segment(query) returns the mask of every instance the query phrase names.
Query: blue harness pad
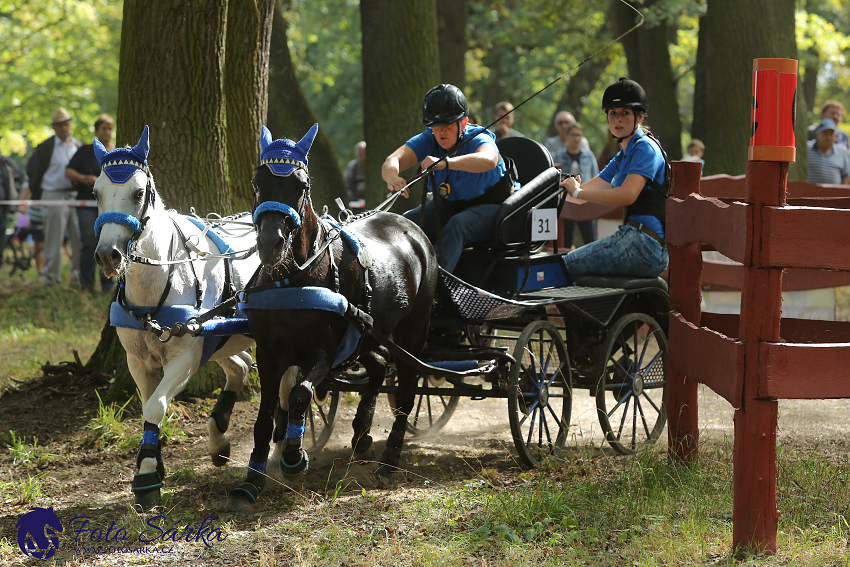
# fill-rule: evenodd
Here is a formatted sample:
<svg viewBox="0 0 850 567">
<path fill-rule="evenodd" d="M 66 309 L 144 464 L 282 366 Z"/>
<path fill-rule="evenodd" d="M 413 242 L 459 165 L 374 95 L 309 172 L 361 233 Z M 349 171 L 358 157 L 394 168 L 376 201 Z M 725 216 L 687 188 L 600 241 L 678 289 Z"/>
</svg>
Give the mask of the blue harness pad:
<svg viewBox="0 0 850 567">
<path fill-rule="evenodd" d="M 215 318 L 203 324 L 201 334 L 204 338 L 204 344 L 199 368 L 205 364 L 223 342 L 222 338 L 235 334 L 244 334 L 248 333 L 247 319 L 235 319 Z M 143 331 L 143 321 L 135 317 L 142 317 L 154 311 L 156 307 L 141 307 L 133 308 L 129 313 L 117 302 L 112 302 L 110 309 L 110 326 L 126 328 Z M 162 326 L 172 327 L 176 322 L 185 322 L 190 318 L 202 315 L 206 310 L 198 310 L 191 306 L 185 305 L 165 305 L 160 308 L 155 320 Z"/>
<path fill-rule="evenodd" d="M 307 309 L 328 311 L 344 317 L 348 309 L 348 301 L 346 297 L 327 288 L 307 286 L 290 288 L 286 287 L 270 289 L 250 294 L 241 293 L 238 308 L 241 312 L 246 313 L 252 309 L 267 310 L 287 309 L 288 310 Z M 362 333 L 357 326 L 350 322 L 338 347 L 332 367 L 335 367 L 344 362 L 354 353 L 360 341 Z"/>
<path fill-rule="evenodd" d="M 340 228 L 339 224 L 331 217 L 325 216 L 320 218 L 335 228 L 340 229 L 343 240 L 347 243 L 354 252 L 355 256 L 359 256 L 361 248 L 364 247 L 362 243 L 356 234 L 345 228 Z"/>
<path fill-rule="evenodd" d="M 231 246 L 211 227 L 206 234 L 217 246 L 220 254 L 230 254 L 235 252 Z M 203 230 L 207 227 L 202 220 L 198 218 L 190 216 L 186 216 L 187 219 L 200 229 Z"/>
</svg>

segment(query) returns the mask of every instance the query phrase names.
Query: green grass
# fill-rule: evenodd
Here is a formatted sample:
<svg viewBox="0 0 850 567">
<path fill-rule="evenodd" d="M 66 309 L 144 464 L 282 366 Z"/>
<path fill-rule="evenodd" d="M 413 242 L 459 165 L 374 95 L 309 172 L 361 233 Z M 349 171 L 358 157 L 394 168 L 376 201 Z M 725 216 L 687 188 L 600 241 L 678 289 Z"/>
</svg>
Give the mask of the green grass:
<svg viewBox="0 0 850 567">
<path fill-rule="evenodd" d="M 97 415 L 90 420 L 86 427 L 88 432 L 83 441 L 83 447 L 99 450 L 107 450 L 114 447 L 123 450 L 137 448 L 141 442 L 142 432 L 137 423 L 125 421 L 124 413 L 126 408 L 135 398 L 130 398 L 121 407 L 115 403 L 105 404 L 100 397 L 99 393 L 95 392 L 98 398 L 98 404 Z M 160 430 L 160 438 L 164 441 L 169 440 L 174 441 L 186 439 L 185 433 L 180 426 L 180 422 L 186 419 L 186 411 L 179 402 L 172 402 L 167 409 Z M 142 398 L 137 390 L 136 399 Z"/>
<path fill-rule="evenodd" d="M 38 438 L 34 436 L 32 444 L 26 443 L 25 437 L 17 437 L 14 432 L 10 430 L 11 443 L 8 448 L 13 458 L 13 464 L 18 465 L 32 466 L 44 459 L 54 458 L 56 456 L 46 452 L 43 447 L 38 447 Z"/>
<path fill-rule="evenodd" d="M 414 488 L 386 493 L 371 491 L 340 495 L 333 484 L 322 498 L 298 502 L 290 516 L 271 526 L 265 525 L 257 546 L 259 555 L 278 554 L 278 561 L 313 565 L 360 564 L 439 565 L 577 565 L 599 566 L 718 565 L 850 565 L 850 482 L 850 462 L 810 452 L 779 455 L 779 498 L 780 516 L 779 553 L 773 557 L 750 555 L 732 558 L 732 466 L 729 446 L 702 447 L 702 458 L 689 468 L 675 465 L 656 449 L 633 458 L 591 464 L 582 459 L 549 462 L 544 468 L 515 477 L 499 478 L 497 471 L 487 470 L 456 487 Z"/>
<path fill-rule="evenodd" d="M 0 502 L 15 504 L 31 504 L 35 502 L 44 495 L 43 486 L 43 479 L 49 473 L 45 472 L 33 476 L 28 474 L 26 479 L 16 480 L 5 482 L 0 481 Z"/>
<path fill-rule="evenodd" d="M 9 278 L 5 265 L 0 275 L 0 370 L 0 379 L 10 376 L 22 380 L 41 374 L 40 367 L 47 362 L 56 363 L 75 359 L 72 351 L 77 349 L 83 362 L 87 360 L 99 342 L 101 330 L 107 319 L 110 296 L 103 294 L 92 294 L 66 284 L 48 287 L 38 282 L 34 266 L 22 277 Z"/>
</svg>

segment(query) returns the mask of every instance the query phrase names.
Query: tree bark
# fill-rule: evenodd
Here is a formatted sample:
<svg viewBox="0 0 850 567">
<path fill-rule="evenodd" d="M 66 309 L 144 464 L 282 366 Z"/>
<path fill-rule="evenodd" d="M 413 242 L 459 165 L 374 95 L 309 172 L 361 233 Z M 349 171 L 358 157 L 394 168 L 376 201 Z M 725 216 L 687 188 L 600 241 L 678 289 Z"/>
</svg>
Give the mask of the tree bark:
<svg viewBox="0 0 850 567">
<path fill-rule="evenodd" d="M 259 132 L 267 117 L 267 89 L 269 77 L 269 51 L 275 0 L 228 0 L 225 72 L 225 82 L 227 129 L 227 155 L 230 178 L 231 210 L 251 210 L 253 197 L 250 181 L 259 162 Z"/>
<path fill-rule="evenodd" d="M 464 91 L 466 81 L 465 57 L 467 49 L 466 34 L 466 28 L 468 17 L 468 0 L 437 0 L 438 37 L 440 61 L 440 74 L 442 82 L 452 84 Z"/>
<path fill-rule="evenodd" d="M 242 177 L 251 173 L 257 162 L 259 130 L 265 107 L 265 63 L 267 59 L 270 0 L 247 4 L 242 0 L 231 0 L 235 12 L 230 23 L 234 37 L 228 46 L 228 0 L 190 0 L 178 3 L 151 3 L 140 0 L 126 0 L 124 4 L 118 100 L 118 145 L 135 144 L 145 124 L 149 125 L 151 146 L 148 161 L 159 192 L 169 207 L 186 213 L 192 205 L 201 214 L 213 211 L 229 215 L 235 202 L 245 208 L 246 200 L 241 195 L 234 199 L 229 172 L 232 163 L 234 173 Z M 135 390 L 117 334 L 107 321 L 100 342 L 86 367 L 113 374 L 115 378 L 108 393 L 110 399 L 122 398 Z M 224 384 L 224 374 L 215 363 L 204 366 L 190 381 L 184 392 L 194 395 L 207 395 Z M 240 82 L 225 89 L 225 52 L 233 50 L 228 83 Z M 232 97 L 233 115 L 231 128 L 227 128 L 227 95 Z M 235 186 L 248 182 L 236 179 Z M 234 150 L 230 156 L 228 138 Z"/>
<path fill-rule="evenodd" d="M 649 103 L 648 114 L 648 122 L 654 135 L 659 139 L 671 161 L 681 158 L 681 122 L 678 105 L 676 80 L 673 75 L 668 46 L 668 25 L 663 22 L 654 26 L 645 24 L 621 40 L 626 55 L 630 78 L 640 83 L 646 92 Z M 621 4 L 615 8 L 618 35 L 625 32 L 635 24 L 635 12 Z M 644 5 L 650 8 L 657 0 L 649 0 Z"/>
<path fill-rule="evenodd" d="M 284 137 L 298 141 L 318 121 L 298 81 L 288 44 L 287 30 L 288 26 L 287 13 L 291 8 L 291 0 L 276 2 L 272 32 L 269 81 L 269 107 L 267 124 L 275 140 Z M 321 124 L 309 155 L 309 168 L 312 185 L 311 193 L 315 207 L 321 211 L 322 206 L 327 205 L 332 212 L 339 209 L 332 203 L 337 196 L 346 199 L 344 179 L 331 143 L 325 132 L 330 125 Z M 259 131 L 255 137 L 258 142 Z"/>
<path fill-rule="evenodd" d="M 422 103 L 425 93 L 440 81 L 436 9 L 434 0 L 361 0 L 361 15 L 364 100 L 364 128 L 368 151 L 367 168 L 367 199 L 370 204 L 376 204 L 384 200 L 388 188 L 381 178 L 381 166 L 385 158 L 412 136 L 422 131 Z M 397 213 L 409 203 L 396 204 Z"/>
<path fill-rule="evenodd" d="M 805 108 L 806 112 L 805 116 L 799 111 L 802 110 L 798 104 L 798 120 L 802 120 L 805 124 L 809 124 L 808 116 L 815 111 L 814 105 L 817 92 L 817 80 L 820 67 L 820 56 L 817 48 L 813 46 L 805 52 L 803 60 L 805 71 L 803 77 L 803 91 L 806 103 Z"/>
<path fill-rule="evenodd" d="M 751 134 L 752 64 L 754 58 L 797 58 L 795 35 L 795 4 L 793 0 L 709 0 L 707 6 L 708 37 L 707 70 L 707 116 L 711 117 L 706 137 L 705 175 L 722 173 L 737 175 L 744 173 L 747 160 L 747 150 Z M 789 179 L 806 179 L 805 121 L 797 120 L 795 129 L 797 149 L 796 162 L 789 167 Z M 803 91 L 798 81 L 797 100 L 798 109 L 805 108 Z"/>
</svg>

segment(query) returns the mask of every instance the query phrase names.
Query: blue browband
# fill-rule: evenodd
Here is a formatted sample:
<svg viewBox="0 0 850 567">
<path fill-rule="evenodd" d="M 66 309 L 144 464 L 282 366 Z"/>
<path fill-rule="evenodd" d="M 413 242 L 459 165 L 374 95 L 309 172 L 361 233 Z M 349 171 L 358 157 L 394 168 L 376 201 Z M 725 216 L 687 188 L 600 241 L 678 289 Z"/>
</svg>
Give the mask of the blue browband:
<svg viewBox="0 0 850 567">
<path fill-rule="evenodd" d="M 99 215 L 96 220 L 94 228 L 95 234 L 98 238 L 103 224 L 112 223 L 122 224 L 132 229 L 136 235 L 142 233 L 142 226 L 140 221 L 136 218 L 128 214 L 115 212 L 109 212 Z"/>
<path fill-rule="evenodd" d="M 259 215 L 268 211 L 274 211 L 282 213 L 290 217 L 293 221 L 296 227 L 301 226 L 301 219 L 299 214 L 290 206 L 280 202 L 272 201 L 266 201 L 258 206 L 253 213 L 253 221 L 256 225 Z"/>
</svg>

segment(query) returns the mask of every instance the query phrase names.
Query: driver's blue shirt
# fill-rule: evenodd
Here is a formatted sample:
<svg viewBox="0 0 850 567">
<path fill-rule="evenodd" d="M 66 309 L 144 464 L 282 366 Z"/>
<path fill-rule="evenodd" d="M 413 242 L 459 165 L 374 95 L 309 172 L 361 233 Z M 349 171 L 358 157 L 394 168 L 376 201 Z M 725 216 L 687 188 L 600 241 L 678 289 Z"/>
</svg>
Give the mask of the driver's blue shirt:
<svg viewBox="0 0 850 567">
<path fill-rule="evenodd" d="M 436 184 L 439 189 L 440 196 L 451 201 L 471 200 L 483 194 L 500 180 L 506 172 L 506 167 L 504 161 L 500 156 L 498 165 L 494 169 L 480 173 L 452 170 L 434 170 Z M 446 151 L 441 148 L 429 127 L 426 131 L 415 136 L 408 140 L 405 145 L 411 148 L 420 163 L 428 156 L 440 158 L 446 155 Z M 462 141 L 474 136 L 472 140 L 464 144 L 457 152 L 457 156 L 461 156 L 475 153 L 478 148 L 488 144 L 496 147 L 494 134 L 480 126 L 470 124 L 464 129 Z"/>
<path fill-rule="evenodd" d="M 625 150 L 620 150 L 604 169 L 599 173 L 599 177 L 610 184 L 615 188 L 621 186 L 629 174 L 637 174 L 661 184 L 664 180 L 666 166 L 662 152 L 658 145 L 647 136 L 642 129 L 638 128 L 634 136 L 629 142 Z M 650 215 L 631 215 L 625 220 L 633 220 L 641 223 L 655 232 L 664 239 L 664 232 L 663 227 L 659 219 Z M 648 182 L 642 190 L 644 191 L 653 190 Z"/>
</svg>

